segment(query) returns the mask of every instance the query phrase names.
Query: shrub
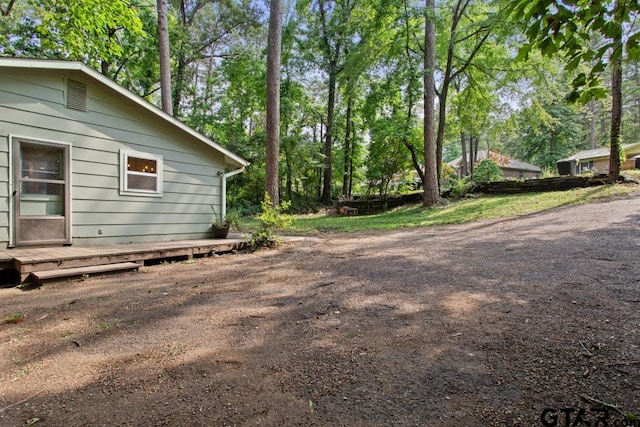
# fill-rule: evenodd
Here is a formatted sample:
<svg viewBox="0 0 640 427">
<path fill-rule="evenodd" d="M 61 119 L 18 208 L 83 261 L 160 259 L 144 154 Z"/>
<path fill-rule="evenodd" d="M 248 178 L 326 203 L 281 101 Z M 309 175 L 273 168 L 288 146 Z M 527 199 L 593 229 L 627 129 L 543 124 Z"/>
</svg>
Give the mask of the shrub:
<svg viewBox="0 0 640 427">
<path fill-rule="evenodd" d="M 461 198 L 466 196 L 469 191 L 473 186 L 473 182 L 471 181 L 469 177 L 465 177 L 458 179 L 451 179 L 451 196 L 454 198 Z"/>
<path fill-rule="evenodd" d="M 291 206 L 287 210 L 288 212 L 305 214 L 310 213 L 316 213 L 319 211 L 318 207 L 314 198 L 309 196 L 296 194 L 295 193 L 292 195 Z"/>
<path fill-rule="evenodd" d="M 457 173 L 455 168 L 451 165 L 449 163 L 443 162 L 441 166 L 441 175 L 443 180 L 449 180 L 456 179 L 457 177 Z"/>
<path fill-rule="evenodd" d="M 500 181 L 504 179 L 504 176 L 502 171 L 498 165 L 494 160 L 486 158 L 480 161 L 476 166 L 474 173 L 474 180 L 477 182 L 485 182 Z"/>
<path fill-rule="evenodd" d="M 276 237 L 276 232 L 287 228 L 293 224 L 294 216 L 282 213 L 282 211 L 287 210 L 291 204 L 289 201 L 283 201 L 278 207 L 274 207 L 269 195 L 266 192 L 264 199 L 261 203 L 262 210 L 257 216 L 259 223 L 258 227 L 252 234 L 250 242 L 250 246 L 255 250 L 261 247 L 275 247 L 279 242 Z"/>
</svg>

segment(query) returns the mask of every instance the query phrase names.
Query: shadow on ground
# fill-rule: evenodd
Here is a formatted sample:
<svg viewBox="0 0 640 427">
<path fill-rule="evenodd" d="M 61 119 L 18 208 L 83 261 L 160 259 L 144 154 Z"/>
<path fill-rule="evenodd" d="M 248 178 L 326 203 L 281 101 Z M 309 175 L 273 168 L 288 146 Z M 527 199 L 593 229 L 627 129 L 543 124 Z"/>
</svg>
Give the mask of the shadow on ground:
<svg viewBox="0 0 640 427">
<path fill-rule="evenodd" d="M 20 426 L 35 418 L 47 426 L 112 425 L 538 425 L 544 409 L 578 408 L 592 425 L 606 402 L 610 425 L 623 417 L 616 409 L 640 413 L 639 284 L 638 252 L 640 199 L 632 198 L 606 203 L 564 208 L 534 216 L 454 226 L 337 236 L 304 242 L 278 250 L 148 267 L 137 273 L 50 284 L 32 292 L 0 289 L 0 317 L 19 311 L 27 314 L 23 323 L 0 325 L 0 424 Z"/>
</svg>

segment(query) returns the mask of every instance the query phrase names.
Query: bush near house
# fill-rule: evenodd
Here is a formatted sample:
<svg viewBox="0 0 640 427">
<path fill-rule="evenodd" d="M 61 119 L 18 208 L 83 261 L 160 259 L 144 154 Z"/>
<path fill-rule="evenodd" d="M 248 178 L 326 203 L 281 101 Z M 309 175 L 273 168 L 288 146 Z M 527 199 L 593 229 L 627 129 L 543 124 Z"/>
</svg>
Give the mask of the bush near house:
<svg viewBox="0 0 640 427">
<path fill-rule="evenodd" d="M 499 166 L 493 159 L 485 158 L 479 162 L 476 166 L 474 173 L 474 181 L 479 182 L 487 182 L 500 181 L 504 179 L 504 175 L 502 170 Z"/>
</svg>

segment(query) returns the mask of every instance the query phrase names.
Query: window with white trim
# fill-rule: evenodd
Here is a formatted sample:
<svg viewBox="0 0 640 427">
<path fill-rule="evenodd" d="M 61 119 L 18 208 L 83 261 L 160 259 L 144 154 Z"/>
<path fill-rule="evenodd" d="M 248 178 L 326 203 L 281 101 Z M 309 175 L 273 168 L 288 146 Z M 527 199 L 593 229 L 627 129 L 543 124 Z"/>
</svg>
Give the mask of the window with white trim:
<svg viewBox="0 0 640 427">
<path fill-rule="evenodd" d="M 120 150 L 121 169 L 120 190 L 121 194 L 154 196 L 158 197 L 162 195 L 162 167 L 163 161 L 162 156 L 127 150 Z"/>
</svg>

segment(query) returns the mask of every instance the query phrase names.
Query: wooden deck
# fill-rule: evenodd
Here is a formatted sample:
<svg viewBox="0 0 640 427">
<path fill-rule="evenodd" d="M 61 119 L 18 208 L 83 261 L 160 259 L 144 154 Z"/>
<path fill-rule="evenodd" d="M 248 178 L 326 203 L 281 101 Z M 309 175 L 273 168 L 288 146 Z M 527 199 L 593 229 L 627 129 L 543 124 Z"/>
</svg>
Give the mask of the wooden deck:
<svg viewBox="0 0 640 427">
<path fill-rule="evenodd" d="M 124 263 L 134 263 L 141 266 L 150 261 L 180 258 L 187 259 L 199 256 L 208 256 L 218 253 L 228 252 L 246 247 L 248 240 L 237 234 L 224 239 L 171 241 L 167 242 L 125 244 L 94 246 L 80 246 L 21 248 L 8 249 L 0 251 L 0 270 L 15 270 L 19 276 L 20 282 L 24 281 L 33 273 L 38 273 L 45 277 L 65 277 L 64 270 L 75 275 L 82 275 L 83 269 L 88 273 L 92 271 L 106 271 L 111 270 L 106 266 L 113 265 L 113 270 L 121 269 Z M 58 274 L 48 274 L 54 271 Z"/>
</svg>

